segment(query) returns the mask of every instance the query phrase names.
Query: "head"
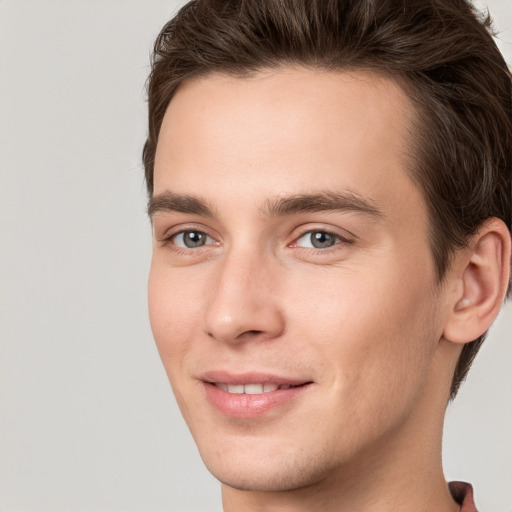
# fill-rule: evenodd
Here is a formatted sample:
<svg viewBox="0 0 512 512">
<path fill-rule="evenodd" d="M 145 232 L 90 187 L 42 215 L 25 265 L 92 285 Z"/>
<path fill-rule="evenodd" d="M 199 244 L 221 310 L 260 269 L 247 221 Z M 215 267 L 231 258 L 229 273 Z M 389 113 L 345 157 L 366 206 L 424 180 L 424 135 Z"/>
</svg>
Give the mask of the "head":
<svg viewBox="0 0 512 512">
<path fill-rule="evenodd" d="M 332 71 L 362 69 L 391 77 L 403 87 L 415 106 L 411 151 L 415 164 L 410 171 L 427 204 L 429 219 L 429 238 L 438 281 L 443 279 L 454 252 L 465 246 L 486 219 L 495 217 L 503 220 L 510 230 L 512 223 L 511 174 L 512 144 L 512 98 L 510 73 L 490 34 L 490 18 L 483 18 L 464 0 L 442 1 L 316 1 L 310 2 L 280 1 L 212 1 L 191 1 L 164 27 L 155 43 L 153 65 L 149 85 L 149 133 L 143 156 L 148 194 L 152 195 L 155 153 L 162 122 L 169 103 L 180 86 L 193 78 L 219 72 L 235 76 L 248 76 L 262 69 L 270 69 L 285 65 L 301 65 L 313 69 Z M 450 394 L 454 397 L 485 337 L 484 333 L 463 348 L 453 379 Z"/>
<path fill-rule="evenodd" d="M 462 270 L 456 266 L 467 250 L 473 250 L 475 237 L 494 222 L 502 233 L 512 226 L 511 181 L 512 135 L 511 81 L 509 72 L 489 33 L 490 21 L 479 16 L 466 1 L 380 1 L 213 0 L 190 2 L 166 25 L 157 39 L 149 85 L 149 135 L 143 152 L 147 186 L 153 214 L 168 209 L 192 219 L 197 233 L 172 232 L 170 219 L 155 227 L 155 238 L 185 251 L 205 245 L 194 257 L 195 272 L 185 275 L 191 259 L 176 250 L 167 262 L 174 269 L 168 282 L 157 269 L 150 281 L 150 308 L 154 319 L 166 312 L 159 286 L 175 287 L 173 307 L 177 310 L 186 302 L 183 314 L 200 315 L 202 297 L 209 303 L 202 332 L 207 343 L 219 341 L 232 348 L 219 351 L 221 360 L 250 372 L 249 361 L 266 367 L 273 358 L 280 361 L 284 372 L 333 390 L 351 386 L 361 395 L 348 399 L 347 410 L 366 400 L 368 405 L 352 416 L 367 433 L 368 446 L 378 437 L 363 420 L 377 404 L 368 398 L 360 379 L 400 367 L 396 382 L 379 398 L 393 400 L 399 387 L 411 385 L 393 419 L 382 409 L 382 429 L 391 432 L 415 402 L 422 400 L 423 385 L 430 380 L 430 369 L 447 321 L 443 308 L 453 295 L 448 277 Z M 328 213 L 341 198 L 327 193 L 343 189 L 344 224 L 354 230 L 331 232 L 307 218 L 311 231 L 293 233 L 285 246 L 310 264 L 304 243 L 345 245 L 343 251 L 360 251 L 353 273 L 349 262 L 339 274 L 329 274 L 340 262 L 324 260 L 311 272 L 301 274 L 303 267 L 282 257 L 280 270 L 234 243 L 230 236 L 247 232 L 246 249 L 263 240 L 270 245 L 291 226 L 275 219 L 317 211 L 320 203 Z M 218 302 L 234 300 L 235 281 L 229 282 L 228 275 L 236 276 L 259 299 L 239 305 L 258 320 L 242 320 L 237 331 L 221 321 L 229 317 Z M 466 340 L 451 370 L 446 397 L 454 396 L 486 334 L 480 331 L 470 340 Z M 179 342 L 176 351 L 185 355 L 174 369 L 214 381 L 225 377 L 208 373 L 207 354 L 216 357 L 212 348 L 204 348 L 204 359 L 194 363 Z M 418 234 L 415 244 L 392 246 L 401 259 L 391 258 L 378 231 L 382 219 L 395 219 L 395 240 Z M 173 337 L 193 337 L 186 327 L 156 322 L 152 325 L 165 363 L 165 328 L 175 328 Z M 320 347 L 311 347 L 306 340 L 315 338 L 314 328 L 295 331 L 289 318 L 320 320 Z M 170 377 L 186 420 L 197 403 Z M 212 176 L 201 175 L 209 160 L 191 164 L 185 148 L 188 144 L 195 157 L 211 154 Z M 290 336 L 306 339 L 273 354 L 271 341 Z M 328 363 L 331 358 L 350 361 L 342 381 Z M 244 442 L 256 435 L 249 422 L 239 423 L 232 421 L 233 432 L 244 432 Z M 265 222 L 238 213 L 233 199 L 239 195 L 238 207 L 265 213 Z M 289 297 L 296 307 L 292 314 L 278 306 L 266 308 L 279 297 Z M 329 279 L 321 301 L 315 298 L 315 282 L 325 274 Z M 331 163 L 345 158 L 347 174 L 338 179 Z M 374 343 L 389 322 L 400 327 L 387 333 L 376 352 Z M 257 338 L 262 351 L 234 348 L 235 337 L 240 347 Z M 185 291 L 186 283 L 199 287 L 208 282 L 200 297 Z M 296 285 L 311 291 L 312 297 L 293 302 L 297 295 Z M 400 304 L 387 310 L 385 296 L 390 290 Z M 254 166 L 240 155 L 254 143 Z M 360 169 L 376 166 L 376 175 L 360 180 Z M 210 197 L 194 197 L 194 186 L 214 191 Z M 309 404 L 310 414 L 318 414 L 318 429 L 322 430 L 322 403 L 317 410 Z M 243 120 L 244 105 L 254 124 L 254 133 L 244 140 L 252 125 Z M 340 447 L 326 443 L 323 462 Z M 298 269 L 292 285 L 284 279 L 291 268 Z M 334 350 L 346 325 L 346 345 Z M 320 146 L 323 152 L 316 160 L 303 164 Z M 390 210 L 370 200 L 382 195 Z M 221 256 L 221 248 L 230 246 L 234 257 Z M 159 255 L 155 267 L 164 268 L 166 255 Z M 211 275 L 205 270 L 217 260 L 219 267 Z M 416 284 L 398 286 L 402 275 Z M 415 340 L 396 349 L 394 340 Z M 245 281 L 260 268 L 256 283 Z M 224 140 L 240 141 L 234 148 L 225 146 Z M 358 373 L 358 362 L 367 366 L 364 375 Z M 297 350 L 287 363 L 285 350 Z M 366 134 L 365 126 L 375 126 L 375 134 Z M 297 147 L 309 149 L 297 159 Z M 501 254 L 510 258 L 510 242 Z M 350 108 L 362 100 L 357 115 Z M 300 452 L 292 464 L 301 468 Z M 303 182 L 313 191 L 306 198 Z M 239 223 L 224 222 L 240 215 Z M 270 123 L 260 116 L 277 116 Z M 319 240 L 310 239 L 314 227 Z M 264 138 L 268 128 L 273 142 Z M 359 194 L 358 179 L 366 194 Z M 296 132 L 298 137 L 279 137 Z M 274 452 L 280 445 L 268 444 Z"/>
</svg>

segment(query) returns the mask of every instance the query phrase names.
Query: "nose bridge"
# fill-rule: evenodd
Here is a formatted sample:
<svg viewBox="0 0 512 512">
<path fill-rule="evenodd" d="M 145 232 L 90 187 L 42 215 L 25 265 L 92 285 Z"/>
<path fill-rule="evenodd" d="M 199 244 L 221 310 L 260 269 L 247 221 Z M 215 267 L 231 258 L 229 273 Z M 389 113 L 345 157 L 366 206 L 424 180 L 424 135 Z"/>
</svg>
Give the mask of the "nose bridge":
<svg viewBox="0 0 512 512">
<path fill-rule="evenodd" d="M 261 251 L 248 249 L 247 247 L 240 247 L 229 250 L 217 267 L 206 315 L 206 332 L 215 339 L 227 342 L 236 342 L 244 339 L 257 337 L 262 338 L 271 338 L 276 336 L 281 332 L 283 327 L 282 316 L 276 298 L 276 287 L 275 270 L 270 257 Z"/>
</svg>

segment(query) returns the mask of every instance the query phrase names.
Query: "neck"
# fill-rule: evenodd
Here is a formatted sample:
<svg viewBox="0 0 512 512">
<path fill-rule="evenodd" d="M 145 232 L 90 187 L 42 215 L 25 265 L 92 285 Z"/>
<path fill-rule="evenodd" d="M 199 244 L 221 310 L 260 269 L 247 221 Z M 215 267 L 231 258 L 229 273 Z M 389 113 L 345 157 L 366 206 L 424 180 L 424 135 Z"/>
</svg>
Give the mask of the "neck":
<svg viewBox="0 0 512 512">
<path fill-rule="evenodd" d="M 458 508 L 450 494 L 442 472 L 440 434 L 435 458 L 432 454 L 432 441 L 424 438 L 422 443 L 417 439 L 408 445 L 398 444 L 392 439 L 387 439 L 387 446 L 372 447 L 373 452 L 353 463 L 340 468 L 334 473 L 305 487 L 277 492 L 242 491 L 223 485 L 222 492 L 224 512 L 237 512 L 241 510 L 245 512 L 309 512 L 318 510 L 324 512 L 389 512 L 399 510 L 419 512 L 457 512 Z"/>
</svg>

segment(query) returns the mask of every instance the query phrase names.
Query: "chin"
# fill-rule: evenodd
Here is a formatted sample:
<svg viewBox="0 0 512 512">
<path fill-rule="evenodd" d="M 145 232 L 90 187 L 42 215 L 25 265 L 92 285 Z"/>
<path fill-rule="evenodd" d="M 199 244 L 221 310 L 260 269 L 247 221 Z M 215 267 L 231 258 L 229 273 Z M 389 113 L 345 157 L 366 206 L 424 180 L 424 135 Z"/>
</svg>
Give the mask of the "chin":
<svg viewBox="0 0 512 512">
<path fill-rule="evenodd" d="M 226 454 L 214 457 L 203 456 L 203 460 L 207 468 L 213 476 L 223 484 L 238 490 L 266 492 L 289 491 L 310 486 L 324 479 L 332 470 L 331 466 L 332 461 L 328 455 L 315 454 L 311 457 L 304 453 L 297 453 L 296 448 L 288 453 L 276 453 L 265 456 L 255 456 L 251 452 L 239 457 L 230 457 Z"/>
<path fill-rule="evenodd" d="M 208 468 L 215 478 L 225 485 L 238 490 L 261 492 L 279 492 L 290 491 L 306 487 L 316 483 L 322 479 L 317 475 L 313 475 L 310 467 L 304 468 L 290 468 L 286 470 L 268 472 L 248 471 L 217 470 Z"/>
</svg>

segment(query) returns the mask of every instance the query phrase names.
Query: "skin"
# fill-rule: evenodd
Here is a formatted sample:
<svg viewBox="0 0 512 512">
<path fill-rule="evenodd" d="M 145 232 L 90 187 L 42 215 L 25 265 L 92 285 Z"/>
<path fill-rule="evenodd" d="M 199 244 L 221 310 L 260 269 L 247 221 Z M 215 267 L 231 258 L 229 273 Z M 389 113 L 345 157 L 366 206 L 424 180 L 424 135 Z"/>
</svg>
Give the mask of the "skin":
<svg viewBox="0 0 512 512">
<path fill-rule="evenodd" d="M 448 341 L 443 333 L 453 325 L 453 312 L 465 289 L 461 282 L 472 252 L 462 252 L 445 283 L 437 284 L 427 233 L 427 211 L 422 195 L 410 178 L 407 152 L 413 107 L 401 88 L 391 80 L 363 72 L 322 72 L 305 69 L 282 68 L 242 79 L 216 74 L 185 82 L 170 103 L 163 122 L 156 155 L 154 196 L 164 200 L 153 202 L 154 249 L 149 282 L 150 319 L 158 349 L 180 407 L 207 467 L 223 484 L 224 511 L 440 511 L 458 511 L 448 491 L 441 468 L 441 432 L 450 383 L 463 340 Z M 226 418 L 205 399 L 203 373 L 216 370 L 238 373 L 258 371 L 311 381 L 300 397 L 254 418 Z M 359 200 L 376 211 L 366 212 L 354 207 L 323 211 L 268 211 L 281 198 L 332 192 Z M 313 247 L 311 233 L 330 233 L 330 247 Z M 187 208 L 175 198 L 185 196 L 201 200 L 205 209 Z M 186 247 L 187 236 L 202 233 L 204 245 Z"/>
</svg>

